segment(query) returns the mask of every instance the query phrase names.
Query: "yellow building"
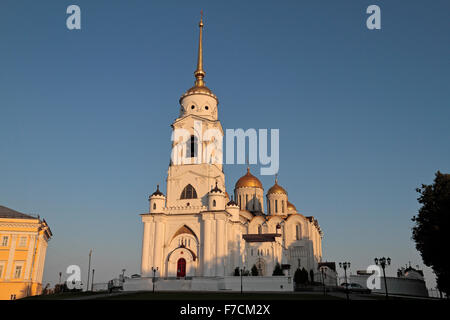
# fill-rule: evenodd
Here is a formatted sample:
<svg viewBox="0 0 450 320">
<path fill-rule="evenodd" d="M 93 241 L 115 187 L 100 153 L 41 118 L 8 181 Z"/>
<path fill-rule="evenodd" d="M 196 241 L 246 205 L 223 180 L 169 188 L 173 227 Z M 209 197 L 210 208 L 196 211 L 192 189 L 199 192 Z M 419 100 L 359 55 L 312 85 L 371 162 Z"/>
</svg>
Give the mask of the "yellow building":
<svg viewBox="0 0 450 320">
<path fill-rule="evenodd" d="M 4 300 L 17 299 L 32 295 L 39 295 L 42 291 L 42 282 L 45 259 L 48 242 L 52 235 L 51 231 L 45 220 L 27 214 L 21 213 L 6 207 L 0 205 L 0 300 Z"/>
</svg>

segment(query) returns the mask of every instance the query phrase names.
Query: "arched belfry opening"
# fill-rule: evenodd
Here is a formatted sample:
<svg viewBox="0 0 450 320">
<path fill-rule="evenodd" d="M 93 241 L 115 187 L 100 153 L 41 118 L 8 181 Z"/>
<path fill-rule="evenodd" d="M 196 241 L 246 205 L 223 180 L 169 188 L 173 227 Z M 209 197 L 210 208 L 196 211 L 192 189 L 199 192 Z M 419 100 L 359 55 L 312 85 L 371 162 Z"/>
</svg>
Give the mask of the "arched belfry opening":
<svg viewBox="0 0 450 320">
<path fill-rule="evenodd" d="M 198 140 L 196 136 L 195 135 L 191 135 L 190 139 L 187 142 L 186 157 L 189 158 L 193 158 L 197 157 L 198 151 Z"/>
</svg>

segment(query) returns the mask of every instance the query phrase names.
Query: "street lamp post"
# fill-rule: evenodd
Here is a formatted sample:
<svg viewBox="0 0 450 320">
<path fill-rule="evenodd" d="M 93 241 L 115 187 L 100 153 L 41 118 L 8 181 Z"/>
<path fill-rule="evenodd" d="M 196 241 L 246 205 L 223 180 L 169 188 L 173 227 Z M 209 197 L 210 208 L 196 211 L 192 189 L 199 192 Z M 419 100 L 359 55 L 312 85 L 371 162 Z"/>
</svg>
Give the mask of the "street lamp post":
<svg viewBox="0 0 450 320">
<path fill-rule="evenodd" d="M 156 282 L 155 276 L 156 272 L 158 269 L 158 267 L 154 268 L 153 266 L 151 269 L 153 273 L 153 277 L 152 281 L 153 285 L 153 289 L 152 290 L 154 294 L 155 291 L 155 280 Z"/>
<path fill-rule="evenodd" d="M 385 269 L 387 265 L 390 265 L 391 261 L 391 260 L 388 256 L 388 258 L 383 257 L 381 258 L 375 258 L 374 260 L 376 265 L 380 265 L 383 271 L 384 282 L 385 286 L 385 291 L 386 299 L 390 298 L 388 296 L 387 282 L 386 278 Z"/>
<path fill-rule="evenodd" d="M 326 275 L 325 276 L 324 270 L 325 272 L 325 267 L 321 266 L 323 267 L 320 267 L 320 269 L 322 277 L 322 281 L 324 293 L 325 296 L 326 294 L 326 289 L 324 280 Z"/>
<path fill-rule="evenodd" d="M 245 271 L 245 265 L 244 267 L 240 269 L 241 287 L 241 294 L 243 294 L 243 275 Z"/>
<path fill-rule="evenodd" d="M 345 278 L 346 294 L 347 300 L 349 300 L 349 292 L 348 287 L 347 274 L 346 272 L 347 268 L 350 268 L 350 262 L 341 262 L 340 261 L 339 266 L 344 269 Z"/>
<path fill-rule="evenodd" d="M 92 272 L 91 289 L 92 293 L 93 291 L 94 277 L 95 269 L 93 269 Z"/>
<path fill-rule="evenodd" d="M 86 291 L 89 291 L 89 287 L 90 273 L 91 260 L 92 252 L 92 248 L 89 253 L 89 257 L 88 270 L 88 275 L 87 282 Z"/>
</svg>

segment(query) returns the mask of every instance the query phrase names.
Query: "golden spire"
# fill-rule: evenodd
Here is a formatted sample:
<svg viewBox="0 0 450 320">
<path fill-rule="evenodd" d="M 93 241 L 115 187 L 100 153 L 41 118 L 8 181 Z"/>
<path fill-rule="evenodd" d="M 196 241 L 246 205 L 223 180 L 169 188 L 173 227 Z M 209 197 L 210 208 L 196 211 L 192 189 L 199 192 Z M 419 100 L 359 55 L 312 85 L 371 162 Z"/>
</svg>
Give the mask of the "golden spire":
<svg viewBox="0 0 450 320">
<path fill-rule="evenodd" d="M 203 69 L 203 54 L 202 43 L 203 25 L 204 27 L 203 20 L 203 10 L 201 10 L 201 19 L 199 25 L 200 30 L 199 37 L 198 58 L 197 64 L 197 68 L 194 74 L 196 78 L 195 85 L 195 86 L 199 87 L 203 87 L 204 83 L 203 79 L 205 76 L 205 72 Z"/>
</svg>

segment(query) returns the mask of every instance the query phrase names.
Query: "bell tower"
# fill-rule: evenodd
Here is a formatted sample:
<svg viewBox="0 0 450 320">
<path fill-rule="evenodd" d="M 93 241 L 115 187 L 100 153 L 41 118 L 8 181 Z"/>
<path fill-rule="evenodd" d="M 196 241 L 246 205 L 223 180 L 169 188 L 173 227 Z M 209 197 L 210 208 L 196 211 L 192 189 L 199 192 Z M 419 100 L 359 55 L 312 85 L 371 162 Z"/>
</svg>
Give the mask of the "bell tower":
<svg viewBox="0 0 450 320">
<path fill-rule="evenodd" d="M 222 167 L 222 152 L 223 130 L 218 117 L 218 98 L 206 85 L 204 80 L 206 73 L 203 68 L 203 35 L 204 23 L 202 14 L 199 24 L 199 36 L 197 66 L 194 72 L 195 81 L 194 86 L 187 90 L 179 99 L 180 107 L 179 117 L 172 124 L 172 152 L 167 181 L 167 207 L 176 207 L 183 208 L 188 213 L 205 210 L 208 205 L 208 194 L 217 181 L 218 187 L 225 192 L 225 179 Z"/>
</svg>

